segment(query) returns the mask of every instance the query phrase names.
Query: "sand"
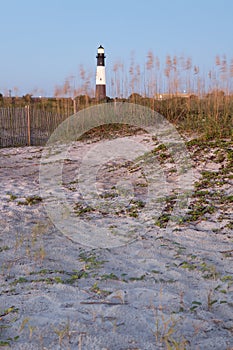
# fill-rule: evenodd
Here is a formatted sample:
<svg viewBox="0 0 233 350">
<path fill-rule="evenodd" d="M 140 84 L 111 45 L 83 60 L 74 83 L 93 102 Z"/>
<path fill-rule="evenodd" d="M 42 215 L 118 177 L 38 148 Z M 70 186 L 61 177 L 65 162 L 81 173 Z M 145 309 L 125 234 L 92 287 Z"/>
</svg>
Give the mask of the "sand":
<svg viewBox="0 0 233 350">
<path fill-rule="evenodd" d="M 145 231 L 141 226 L 140 232 L 128 237 L 122 244 L 114 247 L 87 247 L 78 241 L 79 227 L 75 240 L 59 230 L 49 216 L 46 207 L 46 198 L 41 197 L 39 178 L 40 164 L 43 147 L 0 149 L 0 224 L 0 314 L 9 307 L 14 306 L 11 312 L 0 319 L 0 340 L 8 342 L 5 349 L 49 349 L 108 350 L 139 349 L 145 350 L 156 349 L 187 349 L 233 349 L 233 255 L 232 202 L 220 203 L 215 211 L 205 213 L 197 219 L 172 224 L 169 230 L 155 224 L 156 220 L 150 214 Z M 94 145 L 86 142 L 76 142 L 66 158 L 64 167 L 63 186 L 68 194 L 70 207 L 74 207 L 73 217 L 78 217 L 86 223 L 101 227 L 101 219 L 111 227 L 114 235 L 114 228 L 123 227 L 124 236 L 128 231 L 133 219 L 143 208 L 129 206 L 128 210 L 115 214 L 110 210 L 103 214 L 103 205 L 98 211 L 85 208 L 77 189 L 77 172 L 82 155 Z M 223 166 L 215 158 L 218 153 L 215 148 L 190 149 L 194 182 L 201 180 L 201 170 L 216 172 Z M 161 163 L 169 195 L 176 180 L 176 173 L 170 170 L 175 166 L 168 158 Z M 232 195 L 232 178 L 226 177 L 225 182 L 216 185 L 210 184 L 206 188 L 215 192 L 221 190 L 228 196 Z M 103 186 L 112 182 L 103 167 L 100 171 L 99 191 L 106 194 L 113 188 L 112 183 L 107 189 Z M 113 178 L 118 181 L 125 176 L 126 168 L 118 168 L 114 162 Z M 138 186 L 137 200 L 144 199 L 143 183 Z M 142 179 L 141 168 L 129 173 L 137 179 Z M 153 145 L 144 137 L 140 136 L 136 141 Z M 128 192 L 133 191 L 126 181 L 125 187 Z M 56 196 L 52 202 L 56 212 Z M 117 198 L 120 209 L 125 206 Z M 117 201 L 113 195 L 111 204 Z"/>
</svg>

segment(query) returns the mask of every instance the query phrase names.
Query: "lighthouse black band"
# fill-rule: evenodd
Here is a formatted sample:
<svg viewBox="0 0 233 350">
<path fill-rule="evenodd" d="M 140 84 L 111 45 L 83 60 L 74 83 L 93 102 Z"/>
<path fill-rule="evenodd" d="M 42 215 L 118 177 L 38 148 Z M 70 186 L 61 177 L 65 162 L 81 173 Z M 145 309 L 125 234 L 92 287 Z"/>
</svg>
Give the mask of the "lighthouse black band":
<svg viewBox="0 0 233 350">
<path fill-rule="evenodd" d="M 97 60 L 97 66 L 105 66 L 105 62 L 104 61 L 105 57 L 104 54 L 99 54 L 96 56 Z"/>
</svg>

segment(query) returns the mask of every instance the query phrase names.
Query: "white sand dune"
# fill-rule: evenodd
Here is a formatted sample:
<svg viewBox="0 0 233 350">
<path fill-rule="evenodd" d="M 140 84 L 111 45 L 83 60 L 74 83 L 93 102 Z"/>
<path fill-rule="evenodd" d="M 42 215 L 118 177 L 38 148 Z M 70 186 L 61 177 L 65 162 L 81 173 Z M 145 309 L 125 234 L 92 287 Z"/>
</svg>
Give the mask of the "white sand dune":
<svg viewBox="0 0 233 350">
<path fill-rule="evenodd" d="M 166 349 L 169 345 L 181 349 L 233 349 L 233 256 L 232 203 L 220 204 L 215 212 L 203 214 L 198 220 L 176 223 L 168 230 L 155 224 L 150 209 L 131 207 L 118 213 L 113 213 L 121 202 L 110 179 L 120 181 L 128 192 L 133 191 L 123 180 L 127 172 L 127 180 L 134 175 L 134 181 L 142 180 L 140 169 L 129 172 L 122 168 L 114 168 L 111 172 L 101 167 L 98 190 L 109 205 L 93 211 L 88 207 L 83 207 L 82 196 L 77 187 L 77 174 L 83 154 L 91 149 L 91 144 L 76 142 L 63 164 L 63 190 L 67 192 L 69 208 L 74 206 L 74 213 L 68 212 L 68 217 L 78 217 L 88 224 L 98 226 L 96 241 L 104 225 L 109 225 L 112 235 L 119 235 L 121 227 L 124 235 L 121 245 L 104 249 L 87 247 L 58 230 L 46 211 L 46 202 L 50 198 L 41 198 L 39 183 L 40 159 L 43 149 L 38 147 L 0 149 L 0 286 L 0 312 L 12 306 L 17 309 L 0 319 L 0 327 L 7 324 L 10 328 L 0 328 L 0 342 L 12 338 L 6 348 L 18 350 L 67 349 L 81 350 Z M 214 151 L 200 151 L 193 163 L 195 180 L 201 180 L 201 170 L 218 171 L 221 167 L 210 156 Z M 168 194 L 171 195 L 176 179 L 168 158 L 161 166 L 164 171 Z M 145 229 L 124 239 L 134 222 L 134 217 L 141 214 L 146 223 Z M 228 178 L 218 188 L 228 196 L 232 195 L 232 179 Z M 147 187 L 141 182 L 138 188 L 138 200 L 145 197 L 145 192 L 139 190 Z M 56 212 L 56 198 L 54 194 L 52 202 Z M 77 238 L 81 226 L 75 229 Z M 218 191 L 210 186 L 206 190 Z M 139 136 L 136 142 L 144 142 Z M 103 208 L 110 211 L 103 214 Z M 81 201 L 82 206 L 76 206 Z M 12 339 L 18 335 L 18 340 Z"/>
</svg>

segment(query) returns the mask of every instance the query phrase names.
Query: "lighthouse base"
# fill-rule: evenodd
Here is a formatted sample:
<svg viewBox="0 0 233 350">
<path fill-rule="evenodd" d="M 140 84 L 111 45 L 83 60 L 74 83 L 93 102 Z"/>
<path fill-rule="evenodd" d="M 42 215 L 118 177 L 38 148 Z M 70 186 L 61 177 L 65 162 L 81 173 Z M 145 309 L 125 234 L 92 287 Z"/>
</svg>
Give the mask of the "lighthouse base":
<svg viewBox="0 0 233 350">
<path fill-rule="evenodd" d="M 102 100 L 106 98 L 106 85 L 96 85 L 96 98 L 98 101 Z"/>
</svg>

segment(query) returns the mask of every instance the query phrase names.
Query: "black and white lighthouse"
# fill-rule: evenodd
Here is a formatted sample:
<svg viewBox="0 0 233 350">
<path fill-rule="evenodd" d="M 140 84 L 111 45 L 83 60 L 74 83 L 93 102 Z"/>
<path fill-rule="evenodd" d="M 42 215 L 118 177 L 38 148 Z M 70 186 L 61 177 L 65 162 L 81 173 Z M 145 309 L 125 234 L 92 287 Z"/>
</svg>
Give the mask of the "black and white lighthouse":
<svg viewBox="0 0 233 350">
<path fill-rule="evenodd" d="M 97 58 L 96 80 L 96 98 L 97 100 L 101 100 L 106 98 L 106 88 L 105 69 L 105 61 L 104 48 L 100 45 L 98 48 L 97 54 L 96 58 Z"/>
</svg>

